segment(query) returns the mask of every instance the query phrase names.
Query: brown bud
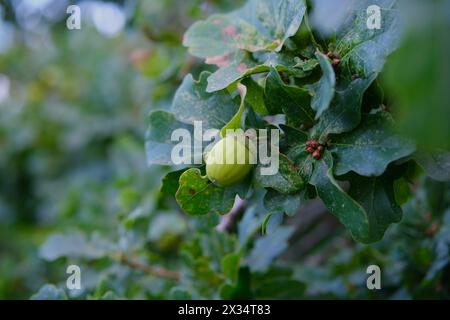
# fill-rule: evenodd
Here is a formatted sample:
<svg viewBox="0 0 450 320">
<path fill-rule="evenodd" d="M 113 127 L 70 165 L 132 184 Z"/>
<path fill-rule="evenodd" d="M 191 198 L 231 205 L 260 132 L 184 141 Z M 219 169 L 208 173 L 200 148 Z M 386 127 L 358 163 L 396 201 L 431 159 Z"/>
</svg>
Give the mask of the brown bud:
<svg viewBox="0 0 450 320">
<path fill-rule="evenodd" d="M 335 66 L 339 64 L 340 63 L 340 59 L 334 58 L 332 61 L 332 65 L 336 65 Z"/>
<path fill-rule="evenodd" d="M 313 141 L 312 140 L 311 145 L 314 149 L 318 148 L 319 144 L 318 141 Z"/>
<path fill-rule="evenodd" d="M 323 145 L 319 145 L 317 148 L 318 151 L 323 151 L 324 150 L 324 146 Z"/>
</svg>

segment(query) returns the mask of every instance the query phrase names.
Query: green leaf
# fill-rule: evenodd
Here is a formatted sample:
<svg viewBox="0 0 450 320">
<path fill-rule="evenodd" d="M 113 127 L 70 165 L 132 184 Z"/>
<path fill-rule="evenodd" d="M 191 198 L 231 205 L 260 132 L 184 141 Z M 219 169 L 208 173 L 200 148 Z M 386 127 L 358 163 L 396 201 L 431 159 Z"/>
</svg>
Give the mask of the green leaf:
<svg viewBox="0 0 450 320">
<path fill-rule="evenodd" d="M 281 193 L 287 194 L 295 192 L 299 190 L 304 186 L 304 182 L 298 173 L 297 169 L 293 163 L 284 155 L 280 153 L 279 156 L 279 169 L 277 173 L 273 175 L 262 175 L 261 169 L 270 165 L 258 164 L 255 170 L 254 176 L 257 183 L 261 186 L 267 188 L 272 188 L 276 190 Z"/>
<path fill-rule="evenodd" d="M 287 148 L 287 154 L 288 158 L 292 160 L 295 164 L 298 169 L 299 174 L 305 182 L 309 181 L 311 176 L 314 169 L 315 160 L 312 155 L 306 152 L 306 142 L 308 138 L 307 134 L 304 132 L 294 128 L 282 125 L 280 126 L 285 133 Z"/>
<path fill-rule="evenodd" d="M 169 299 L 172 300 L 191 300 L 192 298 L 192 297 L 189 291 L 181 287 L 172 287 L 172 288 L 169 293 Z"/>
<path fill-rule="evenodd" d="M 217 15 L 210 16 L 206 21 L 200 21 L 193 24 L 185 34 L 183 40 L 183 44 L 189 48 L 189 52 L 196 56 L 204 58 L 213 58 L 219 56 L 225 56 L 237 50 L 244 50 L 252 52 L 264 50 L 272 50 L 279 51 L 282 47 L 286 39 L 294 35 L 297 31 L 302 21 L 303 16 L 306 10 L 305 4 L 300 0 L 249 0 L 243 8 L 227 14 Z"/>
<path fill-rule="evenodd" d="M 240 129 L 242 128 L 242 116 L 245 106 L 245 100 L 247 92 L 247 88 L 243 85 L 239 83 L 238 83 L 237 87 L 241 100 L 240 106 L 237 112 L 229 122 L 221 129 L 220 133 L 222 137 L 225 137 L 227 130 L 231 130 Z"/>
<path fill-rule="evenodd" d="M 225 91 L 216 92 L 212 94 L 206 92 L 207 79 L 210 74 L 209 72 L 202 72 L 198 81 L 194 80 L 191 74 L 186 75 L 182 83 L 175 94 L 172 106 L 172 112 L 179 121 L 190 124 L 194 124 L 194 121 L 202 121 L 202 130 L 213 129 L 220 129 L 226 125 L 235 115 L 238 111 L 238 106 L 233 100 L 231 96 Z"/>
<path fill-rule="evenodd" d="M 43 259 L 49 261 L 53 261 L 61 257 L 92 259 L 98 259 L 108 254 L 113 249 L 101 239 L 94 239 L 91 241 L 87 240 L 84 234 L 76 232 L 78 233 L 66 234 L 54 234 L 49 237 L 44 244 L 42 244 L 39 250 L 39 256 Z"/>
<path fill-rule="evenodd" d="M 252 275 L 251 274 L 248 267 L 244 267 L 239 269 L 237 282 L 234 286 L 227 283 L 223 285 L 220 289 L 220 296 L 222 299 L 239 300 L 248 300 L 253 298 L 253 294 L 250 288 Z"/>
<path fill-rule="evenodd" d="M 388 226 L 392 223 L 396 223 L 400 221 L 402 217 L 402 209 L 397 203 L 395 197 L 393 185 L 394 179 L 387 173 L 379 177 L 374 177 L 370 178 L 358 176 L 355 174 L 350 175 L 349 181 L 352 184 L 348 194 L 359 203 L 365 210 L 369 225 L 369 231 L 366 242 L 372 242 L 381 240 Z"/>
<path fill-rule="evenodd" d="M 147 160 L 148 164 L 169 165 L 173 165 L 171 154 L 174 146 L 181 142 L 177 141 L 171 141 L 172 132 L 177 129 L 187 129 L 193 137 L 193 127 L 184 123 L 178 121 L 172 113 L 158 110 L 151 113 L 148 118 L 148 122 L 149 126 L 146 135 L 146 144 L 145 144 Z M 190 149 L 194 152 L 191 152 L 191 156 L 185 155 L 185 159 L 187 163 L 193 163 L 196 154 L 201 157 L 202 151 L 192 147 L 194 142 L 191 142 Z"/>
<path fill-rule="evenodd" d="M 280 193 L 272 189 L 268 189 L 268 190 L 264 198 L 264 206 L 267 211 L 271 213 L 285 213 L 290 216 L 294 215 L 297 211 L 300 205 L 301 201 L 301 195 L 297 193 L 298 194 L 288 194 L 288 195 Z"/>
<path fill-rule="evenodd" d="M 285 145 L 288 147 L 298 147 L 302 146 L 304 147 L 307 140 L 308 140 L 308 136 L 306 132 L 300 130 L 280 123 L 280 127 L 284 133 Z"/>
<path fill-rule="evenodd" d="M 295 278 L 290 269 L 278 267 L 273 267 L 263 273 L 259 272 L 253 275 L 252 287 L 256 299 L 299 299 L 304 297 L 304 292 L 306 288 L 305 284 L 295 279 Z"/>
<path fill-rule="evenodd" d="M 181 208 L 187 213 L 191 215 L 204 215 L 210 213 L 225 214 L 229 212 L 233 206 L 237 193 L 244 199 L 246 192 L 246 181 L 226 188 L 222 188 L 215 185 L 205 176 L 201 176 L 200 170 L 196 168 L 191 168 L 184 172 L 180 177 L 179 184 L 179 188 L 176 194 L 176 199 Z"/>
<path fill-rule="evenodd" d="M 337 217 L 342 224 L 349 230 L 355 240 L 365 243 L 370 243 L 380 240 L 389 224 L 400 221 L 402 214 L 401 208 L 396 203 L 393 188 L 394 177 L 388 174 L 378 177 L 369 178 L 357 176 L 356 174 L 350 175 L 351 188 L 348 194 L 344 192 L 335 180 L 332 174 L 333 168 L 333 160 L 330 152 L 326 151 L 323 157 L 316 167 L 310 182 L 315 186 L 318 194 L 330 212 Z"/>
<path fill-rule="evenodd" d="M 52 284 L 46 284 L 40 288 L 38 292 L 31 297 L 30 300 L 67 300 L 67 297 L 64 291 L 61 289 Z"/>
<path fill-rule="evenodd" d="M 209 84 L 207 91 L 212 92 L 226 88 L 230 84 L 238 80 L 246 75 L 267 70 L 267 66 L 262 66 L 252 60 L 248 52 L 254 52 L 270 50 L 280 51 L 285 41 L 296 33 L 301 23 L 306 7 L 302 0 L 249 0 L 245 6 L 238 10 L 225 15 L 214 15 L 205 21 L 199 21 L 192 25 L 184 36 L 183 44 L 188 47 L 189 52 L 195 56 L 206 58 L 206 63 L 218 65 L 219 69 L 208 80 Z"/>
<path fill-rule="evenodd" d="M 295 164 L 298 169 L 299 174 L 305 182 L 309 182 L 314 171 L 317 161 L 313 158 L 311 154 L 307 153 L 304 146 L 297 146 L 289 150 L 288 157 L 293 160 Z"/>
<path fill-rule="evenodd" d="M 270 113 L 273 114 L 285 113 L 288 119 L 290 119 L 295 125 L 299 125 L 301 123 L 306 123 L 310 124 L 314 123 L 314 111 L 311 109 L 310 104 L 311 97 L 308 90 L 299 87 L 284 84 L 277 70 L 272 67 L 266 79 L 264 94 L 266 106 Z"/>
<path fill-rule="evenodd" d="M 450 181 L 450 152 L 448 151 L 438 149 L 427 153 L 423 152 L 415 153 L 414 158 L 425 171 L 427 175 L 435 180 L 440 181 Z"/>
<path fill-rule="evenodd" d="M 340 135 L 333 141 L 331 151 L 336 155 L 335 174 L 342 175 L 350 171 L 353 171 L 363 176 L 379 176 L 385 171 L 389 163 L 409 155 L 415 151 L 415 147 L 413 143 L 406 139 L 393 133 L 393 121 L 389 113 L 383 112 L 367 115 L 358 128 L 352 132 Z"/>
<path fill-rule="evenodd" d="M 345 26 L 341 29 L 338 35 L 338 41 L 336 45 L 336 50 L 341 57 L 340 67 L 349 75 L 356 74 L 363 78 L 372 76 L 380 72 L 388 55 L 394 51 L 398 45 L 401 33 L 399 12 L 396 7 L 396 0 L 365 0 L 356 2 L 355 7 Z M 381 9 L 381 29 L 369 29 L 367 25 L 368 19 L 367 9 L 371 5 L 378 5 Z"/>
<path fill-rule="evenodd" d="M 183 169 L 179 170 L 170 172 L 164 176 L 162 180 L 161 193 L 168 195 L 174 196 L 179 187 L 179 179 L 181 175 L 187 169 Z"/>
<path fill-rule="evenodd" d="M 274 259 L 280 255 L 287 248 L 288 244 L 288 240 L 294 231 L 294 228 L 291 226 L 281 226 L 274 232 L 258 239 L 255 242 L 255 244 L 248 257 L 247 263 L 252 271 L 262 271 L 267 269 Z"/>
<path fill-rule="evenodd" d="M 213 92 L 227 88 L 233 83 L 243 78 L 254 74 L 267 72 L 274 68 L 279 71 L 283 71 L 291 75 L 298 77 L 304 77 L 310 74 L 317 63 L 315 60 L 308 60 L 301 63 L 294 57 L 287 56 L 281 53 L 265 52 L 258 57 L 258 61 L 255 61 L 249 53 L 244 51 L 238 51 L 229 56 L 229 61 L 224 65 L 223 65 L 208 78 L 208 85 L 206 89 L 207 92 Z"/>
<path fill-rule="evenodd" d="M 318 61 L 315 59 L 309 59 L 303 60 L 299 57 L 288 51 L 276 52 L 268 51 L 266 52 L 262 52 L 254 53 L 253 56 L 256 60 L 263 65 L 268 67 L 267 72 L 270 68 L 274 68 L 279 71 L 282 71 L 294 77 L 301 78 L 309 76 L 318 65 Z"/>
<path fill-rule="evenodd" d="M 332 104 L 322 115 L 317 125 L 313 129 L 312 136 L 321 139 L 323 139 L 330 134 L 337 134 L 350 131 L 357 127 L 361 119 L 361 106 L 363 95 L 375 78 L 375 76 L 365 79 L 357 79 L 353 81 L 345 88 L 341 90 L 337 90 Z"/>
<path fill-rule="evenodd" d="M 329 107 L 334 95 L 336 79 L 333 67 L 332 66 L 328 57 L 320 52 L 318 50 L 315 54 L 320 64 L 322 71 L 322 76 L 318 83 L 314 84 L 312 87 L 314 94 L 313 98 L 311 102 L 311 106 L 316 112 L 315 119 L 318 119 L 322 114 Z"/>
<path fill-rule="evenodd" d="M 269 70 L 269 67 L 265 65 L 257 63 L 251 58 L 250 54 L 244 51 L 238 51 L 229 56 L 230 60 L 224 65 L 208 77 L 208 84 L 206 90 L 208 92 L 214 92 L 225 89 L 233 83 L 244 77 L 255 73 L 266 72 Z"/>
<path fill-rule="evenodd" d="M 241 255 L 236 253 L 230 253 L 226 255 L 225 255 L 221 261 L 221 265 L 223 273 L 232 283 L 235 283 L 237 280 L 240 264 Z"/>
<path fill-rule="evenodd" d="M 259 85 L 250 77 L 244 79 L 241 83 L 246 86 L 247 90 L 246 101 L 256 113 L 263 116 L 268 115 L 268 111 L 265 105 L 264 98 L 264 93 L 263 88 Z"/>
<path fill-rule="evenodd" d="M 400 205 L 406 204 L 408 201 L 413 195 L 409 184 L 407 180 L 403 178 L 396 180 L 393 185 L 394 189 L 395 198 L 396 202 Z"/>
<path fill-rule="evenodd" d="M 326 151 L 320 161 L 316 161 L 317 163 L 310 181 L 311 184 L 316 187 L 317 193 L 331 213 L 336 216 L 339 220 L 350 232 L 356 241 L 368 242 L 369 227 L 367 217 L 365 211 L 361 205 L 344 192 L 335 180 L 332 174 L 333 166 L 333 161 L 330 152 Z"/>
</svg>

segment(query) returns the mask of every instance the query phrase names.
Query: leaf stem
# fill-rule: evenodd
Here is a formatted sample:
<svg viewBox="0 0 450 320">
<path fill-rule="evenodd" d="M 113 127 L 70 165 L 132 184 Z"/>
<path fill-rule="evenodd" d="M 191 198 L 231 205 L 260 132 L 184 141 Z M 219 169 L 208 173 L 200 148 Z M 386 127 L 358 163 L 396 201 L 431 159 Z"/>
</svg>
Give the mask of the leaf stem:
<svg viewBox="0 0 450 320">
<path fill-rule="evenodd" d="M 311 40 L 316 47 L 317 48 L 321 51 L 323 51 L 323 49 L 321 45 L 317 42 L 313 34 L 313 32 L 310 26 L 309 22 L 308 13 L 306 12 L 304 16 L 305 25 L 306 27 L 309 32 Z"/>
</svg>

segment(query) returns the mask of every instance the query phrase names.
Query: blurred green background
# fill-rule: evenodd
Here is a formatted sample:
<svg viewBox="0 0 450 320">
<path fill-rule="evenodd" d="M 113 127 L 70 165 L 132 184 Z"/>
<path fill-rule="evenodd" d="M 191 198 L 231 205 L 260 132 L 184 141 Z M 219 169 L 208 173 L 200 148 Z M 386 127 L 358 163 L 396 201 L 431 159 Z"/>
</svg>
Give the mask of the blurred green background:
<svg viewBox="0 0 450 320">
<path fill-rule="evenodd" d="M 242 1 L 211 0 L 77 1 L 82 10 L 82 29 L 69 31 L 66 27 L 66 7 L 73 2 L 57 0 L 0 0 L 0 299 L 27 299 L 38 291 L 48 297 L 157 299 L 178 298 L 210 298 L 227 297 L 228 270 L 219 258 L 243 245 L 241 237 L 258 237 L 258 216 L 250 210 L 246 211 L 235 235 L 221 232 L 213 227 L 219 223 L 218 216 L 200 220 L 182 214 L 171 197 L 160 192 L 161 180 L 168 168 L 146 166 L 144 144 L 147 114 L 151 110 L 168 108 L 176 88 L 187 73 L 198 74 L 204 67 L 201 62 L 189 56 L 181 45 L 182 35 L 192 22 L 214 13 L 228 11 L 239 6 Z M 422 178 L 411 190 L 405 185 L 403 222 L 389 229 L 384 239 L 375 245 L 356 245 L 330 215 L 316 214 L 299 223 L 296 219 L 286 222 L 294 228 L 289 247 L 268 258 L 270 262 L 281 254 L 275 266 L 251 271 L 254 285 L 260 277 L 266 281 L 264 288 L 253 287 L 254 297 L 275 298 L 450 298 L 450 185 Z M 449 28 L 450 6 L 443 0 L 439 11 L 431 5 L 429 14 L 405 38 L 405 43 L 389 62 L 382 78 L 405 133 L 416 137 L 425 146 L 450 149 L 449 102 Z M 66 266 L 73 263 L 82 267 L 83 289 L 75 292 L 65 290 Z M 367 291 L 365 268 L 370 264 L 379 264 L 383 271 L 383 291 Z M 159 276 L 145 267 L 152 264 L 180 272 L 181 283 L 172 277 Z M 246 297 L 248 293 L 239 291 L 248 275 L 240 271 L 233 297 Z M 113 19 L 106 19 L 101 13 L 108 12 Z"/>
</svg>

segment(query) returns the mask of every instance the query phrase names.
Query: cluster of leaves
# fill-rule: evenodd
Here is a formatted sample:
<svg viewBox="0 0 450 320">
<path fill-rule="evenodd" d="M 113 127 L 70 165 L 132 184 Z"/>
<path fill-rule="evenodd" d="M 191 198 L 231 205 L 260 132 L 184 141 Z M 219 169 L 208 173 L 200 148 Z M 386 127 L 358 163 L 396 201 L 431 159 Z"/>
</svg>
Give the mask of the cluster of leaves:
<svg viewBox="0 0 450 320">
<path fill-rule="evenodd" d="M 279 1 L 253 0 L 237 11 L 213 16 L 191 26 L 183 40 L 189 51 L 209 64 L 186 55 L 180 36 L 192 22 L 231 8 L 229 1 L 213 0 L 200 4 L 198 0 L 141 1 L 136 6 L 125 34 L 106 40 L 86 24 L 81 32 L 69 32 L 57 23 L 48 30 L 47 41 L 18 42 L 9 52 L 0 55 L 0 70 L 11 79 L 11 97 L 0 108 L 0 298 L 96 299 L 315 298 L 394 298 L 449 297 L 445 284 L 449 275 L 448 184 L 421 179 L 411 194 L 410 184 L 419 175 L 416 161 L 422 164 L 433 178 L 448 180 L 448 156 L 441 152 L 417 153 L 415 144 L 393 132 L 394 123 L 377 78 L 387 55 L 395 48 L 397 36 L 396 10 L 388 10 L 394 1 L 374 1 L 382 7 L 386 23 L 381 30 L 366 30 L 364 3 L 359 4 L 336 35 L 325 39 L 308 25 L 309 8 L 300 0 Z M 170 165 L 171 133 L 176 128 L 192 129 L 193 121 L 203 120 L 204 129 L 229 127 L 256 128 L 276 128 L 282 131 L 280 171 L 276 176 L 261 176 L 259 166 L 245 182 L 228 188 L 217 188 L 204 177 L 204 167 L 145 166 L 142 154 L 145 126 L 142 119 L 151 106 L 146 142 L 148 163 Z M 405 215 L 403 222 L 388 230 L 385 239 L 371 246 L 354 242 L 335 222 L 334 216 L 326 214 L 309 223 L 307 214 L 297 212 L 302 205 L 315 204 L 318 195 L 358 241 L 371 242 L 380 239 L 389 224 L 401 218 L 401 204 Z M 374 293 L 365 289 L 365 266 L 376 263 L 383 267 L 383 290 Z M 81 268 L 81 290 L 67 290 L 65 268 L 73 263 Z M 305 151 L 306 140 L 316 139 L 329 147 L 318 162 Z M 42 40 L 42 34 L 27 32 L 27 40 Z M 341 59 L 336 66 L 326 54 L 330 51 Z M 189 189 L 196 187 L 200 196 L 192 200 Z M 296 241 L 307 245 L 309 250 L 299 250 Z M 333 230 L 321 228 L 330 220 Z M 301 231 L 293 222 L 301 220 Z M 243 200 L 234 201 L 237 193 Z"/>
<path fill-rule="evenodd" d="M 301 203 L 317 196 L 323 201 L 328 209 L 349 231 L 355 240 L 366 243 L 380 240 L 389 225 L 402 219 L 402 211 L 396 199 L 396 182 L 408 176 L 408 169 L 417 161 L 433 176 L 445 180 L 449 180 L 448 153 L 418 153 L 414 142 L 401 136 L 396 132 L 394 119 L 388 110 L 377 79 L 386 59 L 398 46 L 401 29 L 395 0 L 375 1 L 380 7 L 383 20 L 381 29 L 368 29 L 366 22 L 368 18 L 367 8 L 374 1 L 359 1 L 353 5 L 350 15 L 332 38 L 319 37 L 309 26 L 307 5 L 302 1 L 249 0 L 242 8 L 227 14 L 213 15 L 206 20 L 193 24 L 183 37 L 183 43 L 192 55 L 205 59 L 205 63 L 217 65 L 215 72 L 203 71 L 196 81 L 191 74 L 186 76 L 176 93 L 170 110 L 150 113 L 147 140 L 147 152 L 149 163 L 171 165 L 171 149 L 176 143 L 169 139 L 174 128 L 186 128 L 192 132 L 194 121 L 201 121 L 204 129 L 277 128 L 283 133 L 280 143 L 280 171 L 272 176 L 261 175 L 261 163 L 256 167 L 252 178 L 232 187 L 222 188 L 211 183 L 198 168 L 185 168 L 167 175 L 163 183 L 169 186 L 181 208 L 190 215 L 225 214 L 231 210 L 236 195 L 244 199 L 252 197 L 254 189 L 266 189 L 264 209 L 269 218 L 275 212 L 294 213 Z M 320 159 L 314 159 L 306 150 L 307 140 L 316 140 L 327 148 Z M 244 94 L 237 95 L 237 87 L 246 87 Z M 344 181 L 349 182 L 349 189 L 345 191 Z M 282 114 L 283 120 L 273 120 Z M 304 190 L 302 180 L 308 184 Z"/>
<path fill-rule="evenodd" d="M 339 239 L 334 238 L 321 250 L 332 252 L 326 259 L 326 264 L 312 267 L 308 266 L 308 260 L 314 259 L 314 254 L 305 258 L 302 262 L 303 267 L 295 271 L 298 278 L 306 283 L 308 289 L 306 295 L 324 298 L 419 299 L 447 299 L 449 294 L 447 283 L 450 275 L 449 244 L 449 184 L 438 182 L 428 179 L 421 179 L 419 184 L 420 188 L 414 197 L 404 205 L 405 216 L 402 222 L 393 227 L 383 240 L 373 245 L 358 245 L 349 247 Z M 369 292 L 365 286 L 366 270 L 360 266 L 368 266 L 374 264 L 380 266 L 382 273 L 382 290 Z"/>
</svg>

